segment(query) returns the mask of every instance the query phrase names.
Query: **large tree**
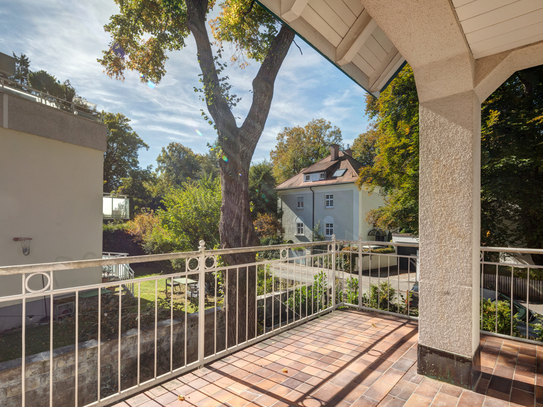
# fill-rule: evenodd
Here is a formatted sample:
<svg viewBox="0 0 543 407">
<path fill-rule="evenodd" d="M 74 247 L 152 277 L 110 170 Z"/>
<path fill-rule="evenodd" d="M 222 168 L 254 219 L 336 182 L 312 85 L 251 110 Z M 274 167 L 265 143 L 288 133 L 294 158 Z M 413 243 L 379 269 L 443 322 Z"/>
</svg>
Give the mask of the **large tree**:
<svg viewBox="0 0 543 407">
<path fill-rule="evenodd" d="M 382 229 L 399 228 L 418 233 L 418 222 L 419 142 L 419 116 L 418 99 L 413 72 L 407 65 L 377 99 L 370 95 L 366 95 L 366 112 L 373 121 L 373 126 L 360 143 L 356 142 L 353 146 L 353 155 L 368 155 L 367 147 L 368 137 L 377 139 L 371 142 L 375 155 L 373 160 L 366 160 L 365 165 L 360 171 L 357 185 L 367 187 L 371 192 L 378 186 L 385 195 L 385 205 L 370 212 L 367 220 Z"/>
<path fill-rule="evenodd" d="M 160 154 L 157 159 L 157 172 L 159 176 L 167 185 L 175 187 L 180 187 L 189 180 L 196 178 L 196 175 L 200 169 L 200 164 L 196 154 L 189 148 L 177 142 L 170 142 L 167 147 L 163 147 Z"/>
<path fill-rule="evenodd" d="M 104 52 L 101 62 L 110 76 L 122 79 L 125 69 L 138 70 L 144 79 L 159 83 L 165 73 L 166 52 L 183 49 L 186 39 L 191 33 L 196 41 L 198 62 L 201 70 L 202 90 L 208 112 L 217 129 L 219 146 L 224 158 L 220 162 L 222 193 L 221 217 L 219 226 L 221 245 L 225 248 L 252 246 L 259 244 L 251 219 L 248 180 L 251 159 L 264 128 L 271 104 L 275 79 L 294 38 L 294 33 L 285 25 L 281 25 L 265 10 L 252 0 L 227 0 L 221 3 L 221 12 L 213 24 L 213 34 L 216 41 L 234 43 L 237 60 L 244 64 L 244 57 L 262 63 L 252 83 L 252 104 L 242 125 L 238 126 L 232 109 L 238 99 L 230 93 L 230 87 L 220 74 L 225 65 L 220 65 L 214 55 L 206 24 L 208 14 L 214 6 L 214 1 L 200 0 L 161 1 L 151 0 L 136 0 L 128 1 L 116 0 L 121 13 L 111 17 L 110 23 L 104 27 L 112 36 L 110 48 Z M 230 269 L 227 291 L 227 305 L 231 315 L 237 315 L 238 322 L 233 317 L 228 323 L 245 333 L 245 320 L 251 321 L 247 330 L 253 337 L 255 329 L 255 310 L 252 306 L 246 313 L 243 307 L 236 311 L 235 304 L 239 294 L 240 303 L 245 303 L 245 291 L 249 292 L 248 304 L 256 303 L 254 290 L 246 290 L 246 284 L 254 288 L 256 276 L 255 270 L 240 269 L 239 286 L 235 285 L 237 269 Z M 254 254 L 224 255 L 224 260 L 230 264 L 251 263 L 254 259 Z M 230 329 L 229 345 L 234 342 L 236 329 Z"/>
<path fill-rule="evenodd" d="M 102 118 L 104 123 L 107 127 L 107 149 L 104 155 L 104 192 L 110 192 L 118 189 L 122 183 L 122 178 L 128 178 L 134 176 L 133 172 L 139 170 L 138 152 L 140 148 L 144 148 L 148 149 L 148 146 L 130 126 L 130 120 L 121 113 L 114 113 L 102 112 Z"/>
<path fill-rule="evenodd" d="M 286 127 L 283 132 L 279 133 L 277 137 L 278 142 L 274 150 L 270 152 L 271 160 L 274 166 L 273 170 L 277 183 L 281 183 L 293 176 L 297 174 L 303 169 L 317 162 L 330 154 L 329 146 L 333 144 L 341 144 L 342 140 L 341 132 L 339 128 L 331 125 L 331 123 L 323 119 L 313 119 L 306 126 Z"/>
</svg>

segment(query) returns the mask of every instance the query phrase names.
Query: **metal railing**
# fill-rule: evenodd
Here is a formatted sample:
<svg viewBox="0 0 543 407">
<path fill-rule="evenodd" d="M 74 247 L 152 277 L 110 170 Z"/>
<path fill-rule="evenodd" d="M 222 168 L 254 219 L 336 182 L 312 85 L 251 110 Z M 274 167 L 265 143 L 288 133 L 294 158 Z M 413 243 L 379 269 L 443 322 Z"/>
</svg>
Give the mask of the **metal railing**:
<svg viewBox="0 0 543 407">
<path fill-rule="evenodd" d="M 543 256 L 543 250 L 536 249 L 499 248 L 483 247 L 481 251 L 481 330 L 493 333 L 531 340 L 543 341 L 543 266 L 534 264 L 532 256 Z"/>
<path fill-rule="evenodd" d="M 18 405 L 45 405 L 62 407 L 59 400 L 69 400 L 66 405 L 106 405 L 235 351 L 322 314 L 333 310 L 337 306 L 334 291 L 335 253 L 306 255 L 307 265 L 296 263 L 289 257 L 289 245 L 207 251 L 202 241 L 199 251 L 145 256 L 125 257 L 19 266 L 0 267 L 0 277 L 19 278 L 18 292 L 0 299 L 0 307 L 20 308 L 20 328 L 2 334 L 0 340 L 19 344 L 19 351 L 14 354 L 0 346 L 0 385 L 5 402 Z M 138 264 L 153 270 L 175 267 L 171 274 L 73 287 L 58 284 L 64 274 L 87 275 L 96 269 L 124 264 Z M 37 325 L 29 322 L 29 309 L 36 309 L 36 303 L 50 309 Z M 121 287 L 128 282 L 134 285 L 134 296 L 127 294 Z M 245 258 L 245 263 L 229 266 L 223 259 L 236 259 Z M 42 375 L 37 382 L 28 382 L 31 371 Z M 15 384 L 3 379 L 3 373 L 9 378 L 20 377 Z M 309 243 L 305 245 L 308 250 L 320 243 Z M 59 304 L 66 308 L 61 314 L 57 310 Z M 35 398 L 36 393 L 40 395 L 38 404 Z"/>
<path fill-rule="evenodd" d="M 126 264 L 120 264 L 104 266 L 102 268 L 102 282 L 121 281 L 134 279 L 134 270 L 129 266 L 131 265 L 124 263 Z M 103 252 L 102 257 L 103 259 L 112 258 L 118 258 L 120 257 L 127 258 L 129 254 L 127 253 Z M 134 282 L 127 282 L 122 286 L 128 291 L 134 296 Z"/>
<path fill-rule="evenodd" d="M 26 85 L 0 77 L 0 92 L 6 92 L 58 109 L 96 121 L 101 121 L 101 116 L 100 112 L 82 105 L 49 94 L 38 90 Z"/>
<path fill-rule="evenodd" d="M 207 250 L 201 241 L 199 251 L 131 257 L 110 253 L 105 259 L 4 267 L 0 267 L 0 277 L 19 278 L 18 292 L 0 299 L 0 310 L 10 307 L 19 308 L 20 328 L 0 334 L 0 397 L 6 397 L 6 402 L 23 406 L 106 405 L 205 364 L 337 308 L 349 307 L 417 318 L 418 314 L 418 244 L 385 242 L 333 241 L 233 249 Z M 516 279 L 523 271 L 530 288 L 536 279 L 531 271 L 542 267 L 516 263 L 504 264 L 515 250 L 483 248 L 481 264 L 482 285 L 487 284 L 484 275 L 503 276 L 505 270 Z M 148 270 L 147 277 L 73 287 L 62 285 L 60 276 L 67 272 L 72 276 L 127 264 Z M 504 311 L 499 280 L 493 291 L 498 299 L 498 310 L 484 308 L 493 305 L 482 300 L 482 329 L 485 315 L 494 313 L 496 320 L 492 320 L 496 332 L 500 333 L 504 313 L 512 325 L 517 317 Z M 50 308 L 38 324 L 32 323 L 29 313 L 35 313 L 36 304 Z M 531 310 L 530 300 L 534 295 L 529 288 L 526 292 L 526 309 Z M 126 283 L 133 284 L 133 295 L 121 288 Z M 511 299 L 520 301 L 509 281 Z M 41 374 L 40 380 L 28 381 L 31 374 Z M 36 404 L 34 394 L 40 394 L 40 404 Z M 517 331 L 509 325 L 509 336 Z M 4 376 L 19 379 L 14 381 L 4 380 Z M 18 348 L 18 352 L 9 353 L 9 349 Z M 531 323 L 529 315 L 525 327 Z"/>
</svg>

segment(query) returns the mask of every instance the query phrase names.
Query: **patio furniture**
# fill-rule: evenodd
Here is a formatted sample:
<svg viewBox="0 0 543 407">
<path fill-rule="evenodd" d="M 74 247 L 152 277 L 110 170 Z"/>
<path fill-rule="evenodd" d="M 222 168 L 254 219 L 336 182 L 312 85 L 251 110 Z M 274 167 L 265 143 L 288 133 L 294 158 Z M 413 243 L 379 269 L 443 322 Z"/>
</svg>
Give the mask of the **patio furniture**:
<svg viewBox="0 0 543 407">
<path fill-rule="evenodd" d="M 181 278 L 174 278 L 173 281 L 173 289 L 172 286 L 172 279 L 168 277 L 165 281 L 165 292 L 167 297 L 168 295 L 168 286 L 174 293 L 176 288 L 177 288 L 177 293 L 181 293 L 180 289 L 181 285 L 186 285 L 190 287 L 197 285 L 197 281 L 189 278 L 183 277 L 179 277 Z"/>
</svg>

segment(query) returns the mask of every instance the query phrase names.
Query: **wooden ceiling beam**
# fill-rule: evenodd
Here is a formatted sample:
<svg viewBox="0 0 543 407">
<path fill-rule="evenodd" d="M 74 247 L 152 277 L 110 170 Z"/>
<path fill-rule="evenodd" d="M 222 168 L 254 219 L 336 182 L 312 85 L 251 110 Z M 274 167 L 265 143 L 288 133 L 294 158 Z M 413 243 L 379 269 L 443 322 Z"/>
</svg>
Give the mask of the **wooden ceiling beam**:
<svg viewBox="0 0 543 407">
<path fill-rule="evenodd" d="M 341 66 L 350 63 L 377 26 L 377 24 L 365 9 L 357 19 L 338 46 L 336 52 L 336 63 Z"/>
<path fill-rule="evenodd" d="M 305 7 L 307 6 L 308 0 L 281 0 L 281 18 L 288 23 L 290 23 L 300 17 Z"/>
</svg>

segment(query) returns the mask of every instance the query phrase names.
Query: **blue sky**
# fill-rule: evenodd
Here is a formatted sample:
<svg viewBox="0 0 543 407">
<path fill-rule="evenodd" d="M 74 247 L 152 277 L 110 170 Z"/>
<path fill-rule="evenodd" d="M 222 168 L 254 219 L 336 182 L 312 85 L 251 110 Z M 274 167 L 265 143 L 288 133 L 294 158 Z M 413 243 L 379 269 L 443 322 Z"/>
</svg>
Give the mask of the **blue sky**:
<svg viewBox="0 0 543 407">
<path fill-rule="evenodd" d="M 96 60 L 108 46 L 110 38 L 103 28 L 111 15 L 119 11 L 113 0 L 96 0 L 85 2 L 76 2 L 65 0 L 19 0 L 15 2 L 3 2 L 0 12 L 0 52 L 7 53 L 26 54 L 31 61 L 31 70 L 45 70 L 62 80 L 69 79 L 81 96 L 98 105 L 97 109 L 124 113 L 131 121 L 132 127 L 150 147 L 148 151 L 140 150 L 140 165 L 156 165 L 156 159 L 162 148 L 171 142 L 178 142 L 189 147 L 196 153 L 207 153 L 207 144 L 215 141 L 216 133 L 201 117 L 201 110 L 206 108 L 192 88 L 199 85 L 195 43 L 190 37 L 184 50 L 170 53 L 166 66 L 167 74 L 153 90 L 141 82 L 137 72 L 127 72 L 125 82 L 110 79 Z M 286 127 L 303 126 L 313 119 L 324 118 L 341 129 L 345 145 L 367 129 L 368 120 L 364 113 L 366 92 L 311 48 L 301 38 L 295 38 L 303 54 L 293 45 L 280 71 L 276 82 L 273 102 L 265 129 L 253 157 L 254 162 L 269 158 L 269 151 L 275 147 L 277 134 Z M 234 92 L 243 99 L 234 110 L 240 126 L 249 108 L 252 97 L 250 85 L 259 65 L 254 63 L 244 70 L 232 67 L 227 70 Z"/>
</svg>

